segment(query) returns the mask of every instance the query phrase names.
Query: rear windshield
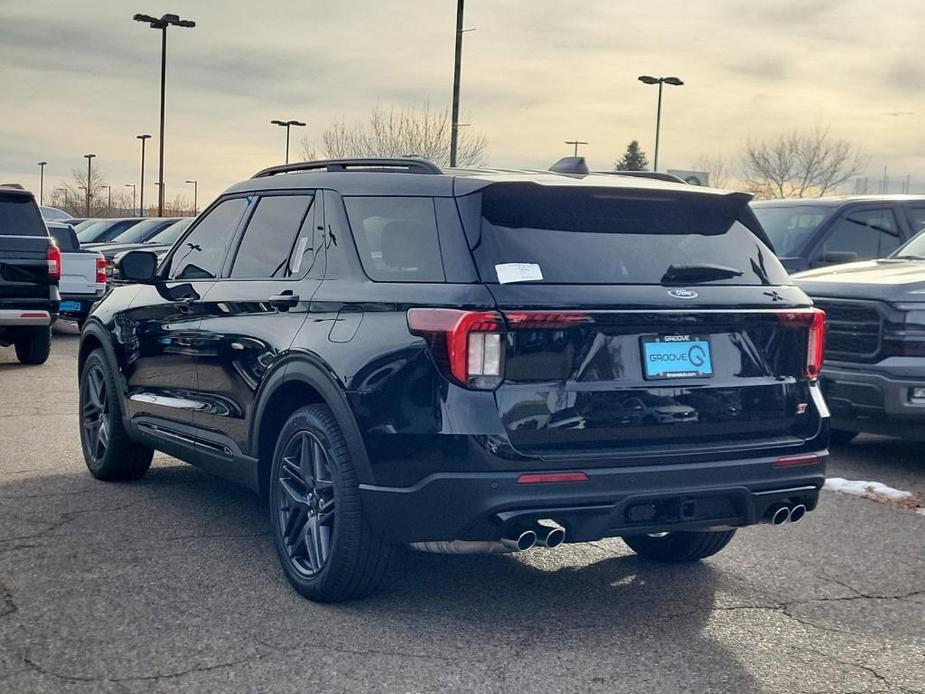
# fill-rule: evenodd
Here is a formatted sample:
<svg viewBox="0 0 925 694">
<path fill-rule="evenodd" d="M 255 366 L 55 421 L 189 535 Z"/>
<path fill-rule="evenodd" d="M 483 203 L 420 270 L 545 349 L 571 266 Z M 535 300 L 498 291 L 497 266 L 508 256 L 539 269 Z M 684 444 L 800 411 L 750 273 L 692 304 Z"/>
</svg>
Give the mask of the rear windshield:
<svg viewBox="0 0 925 694">
<path fill-rule="evenodd" d="M 684 283 L 708 283 L 750 285 L 789 284 L 788 276 L 770 249 L 738 219 L 743 203 L 705 195 L 618 192 L 607 189 L 548 188 L 531 185 L 495 185 L 483 190 L 480 237 L 473 251 L 482 280 L 487 283 L 525 281 L 555 284 L 664 284 L 672 273 L 690 279 Z"/>
<path fill-rule="evenodd" d="M 48 234 L 37 206 L 32 198 L 27 195 L 6 195 L 0 194 L 0 235 L 41 236 L 47 236 Z"/>
<path fill-rule="evenodd" d="M 79 251 L 80 247 L 73 226 L 53 224 L 49 226 L 49 233 L 55 241 L 59 249 L 63 252 L 70 252 Z"/>
<path fill-rule="evenodd" d="M 138 223 L 138 220 L 101 220 L 94 222 L 85 228 L 81 228 L 78 232 L 78 238 L 82 244 L 108 242 L 121 233 L 130 227 Z"/>
<path fill-rule="evenodd" d="M 798 256 L 800 251 L 816 230 L 832 213 L 834 208 L 810 205 L 778 206 L 764 206 L 756 205 L 751 208 L 774 246 L 775 250 L 780 257 L 791 257 Z"/>
</svg>

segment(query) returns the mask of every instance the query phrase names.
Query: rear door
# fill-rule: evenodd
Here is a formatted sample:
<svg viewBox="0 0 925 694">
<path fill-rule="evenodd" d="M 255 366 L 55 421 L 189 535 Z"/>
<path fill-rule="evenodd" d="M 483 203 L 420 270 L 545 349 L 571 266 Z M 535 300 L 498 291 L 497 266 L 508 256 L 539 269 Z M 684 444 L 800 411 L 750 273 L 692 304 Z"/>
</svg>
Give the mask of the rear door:
<svg viewBox="0 0 925 694">
<path fill-rule="evenodd" d="M 505 317 L 504 378 L 495 395 L 507 434 L 515 449 L 554 460 L 582 451 L 602 463 L 648 456 L 665 461 L 673 454 L 747 448 L 777 442 L 783 447 L 800 446 L 819 429 L 803 374 L 806 357 L 807 326 L 790 320 L 785 309 L 807 303 L 761 238 L 739 221 L 743 198 L 663 192 L 549 189 L 500 185 L 484 190 L 477 238 L 470 237 L 478 269 Z"/>
<path fill-rule="evenodd" d="M 840 213 L 838 218 L 830 225 L 823 239 L 819 241 L 813 252 L 811 265 L 815 267 L 862 260 L 881 258 L 888 256 L 902 244 L 905 238 L 894 209 L 888 206 L 855 206 L 848 208 Z"/>
<path fill-rule="evenodd" d="M 322 196 L 308 190 L 254 196 L 247 221 L 226 266 L 223 279 L 215 283 L 205 298 L 199 332 L 197 400 L 202 404 L 194 413 L 194 423 L 207 435 L 234 449 L 247 450 L 248 430 L 257 392 L 265 374 L 287 351 L 307 315 L 311 299 L 324 274 L 324 254 L 319 240 L 323 225 Z"/>
</svg>

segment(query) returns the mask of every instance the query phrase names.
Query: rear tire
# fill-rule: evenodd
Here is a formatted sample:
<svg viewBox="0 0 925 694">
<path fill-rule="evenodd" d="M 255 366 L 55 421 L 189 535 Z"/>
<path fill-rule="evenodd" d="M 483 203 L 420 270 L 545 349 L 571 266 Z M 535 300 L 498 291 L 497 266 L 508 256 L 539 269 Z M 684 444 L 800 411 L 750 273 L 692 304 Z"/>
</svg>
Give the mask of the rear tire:
<svg viewBox="0 0 925 694">
<path fill-rule="evenodd" d="M 675 531 L 661 537 L 654 537 L 650 535 L 635 535 L 623 537 L 624 542 L 638 555 L 644 558 L 662 562 L 679 563 L 696 561 L 714 555 L 723 549 L 731 540 L 735 534 L 735 529 L 725 531 Z"/>
<path fill-rule="evenodd" d="M 49 358 L 51 341 L 51 327 L 46 327 L 25 329 L 14 341 L 16 357 L 21 363 L 33 365 L 43 364 Z"/>
<path fill-rule="evenodd" d="M 80 376 L 79 399 L 80 439 L 85 462 L 90 472 L 95 478 L 105 481 L 137 480 L 144 476 L 152 463 L 153 449 L 131 441 L 123 425 L 121 407 L 115 378 L 107 363 L 102 349 L 96 349 L 86 359 Z"/>
<path fill-rule="evenodd" d="M 833 445 L 846 445 L 852 442 L 859 434 L 859 432 L 846 430 L 836 430 L 834 429 L 830 431 L 830 443 Z"/>
<path fill-rule="evenodd" d="M 377 537 L 366 519 L 361 503 L 356 472 L 342 431 L 327 405 L 315 404 L 298 409 L 287 421 L 277 439 L 270 475 L 268 501 L 274 543 L 285 575 L 295 590 L 305 597 L 318 602 L 337 602 L 364 597 L 377 589 L 385 578 L 392 561 L 394 548 Z"/>
</svg>

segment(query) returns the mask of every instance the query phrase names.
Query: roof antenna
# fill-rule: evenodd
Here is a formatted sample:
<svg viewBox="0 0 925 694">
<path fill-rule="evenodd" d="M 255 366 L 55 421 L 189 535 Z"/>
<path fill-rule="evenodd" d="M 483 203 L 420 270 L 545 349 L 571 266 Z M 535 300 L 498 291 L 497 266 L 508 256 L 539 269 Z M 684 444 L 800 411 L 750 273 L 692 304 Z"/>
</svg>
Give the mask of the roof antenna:
<svg viewBox="0 0 925 694">
<path fill-rule="evenodd" d="M 550 167 L 549 171 L 562 174 L 587 175 L 590 171 L 584 156 L 568 156 L 560 159 Z"/>
</svg>

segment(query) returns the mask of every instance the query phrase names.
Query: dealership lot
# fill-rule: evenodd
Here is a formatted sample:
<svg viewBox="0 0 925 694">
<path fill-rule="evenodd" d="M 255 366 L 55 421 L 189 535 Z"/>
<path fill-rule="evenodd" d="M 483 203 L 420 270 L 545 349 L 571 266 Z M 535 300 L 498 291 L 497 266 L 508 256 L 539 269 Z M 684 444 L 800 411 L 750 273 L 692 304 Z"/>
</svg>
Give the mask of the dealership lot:
<svg viewBox="0 0 925 694">
<path fill-rule="evenodd" d="M 278 568 L 263 507 L 252 494 L 160 454 L 141 483 L 103 485 L 85 471 L 77 436 L 76 335 L 69 327 L 55 336 L 49 363 L 38 367 L 19 366 L 8 348 L 0 353 L 0 690 L 95 691 L 447 691 L 739 691 L 838 692 L 925 691 L 925 516 L 869 500 L 824 492 L 818 511 L 796 526 L 746 528 L 723 553 L 697 565 L 663 567 L 639 560 L 618 540 L 532 551 L 519 556 L 453 557 L 406 553 L 388 589 L 368 600 L 328 607 L 302 600 L 290 589 Z M 866 437 L 832 455 L 829 475 L 878 481 L 925 494 L 925 446 Z"/>
</svg>

